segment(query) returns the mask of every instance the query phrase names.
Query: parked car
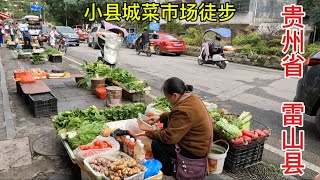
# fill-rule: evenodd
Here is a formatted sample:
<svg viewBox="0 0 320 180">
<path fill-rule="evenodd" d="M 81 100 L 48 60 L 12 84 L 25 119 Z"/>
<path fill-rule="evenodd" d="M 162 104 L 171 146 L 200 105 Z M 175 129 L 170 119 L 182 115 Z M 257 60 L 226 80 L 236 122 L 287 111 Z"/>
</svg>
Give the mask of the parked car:
<svg viewBox="0 0 320 180">
<path fill-rule="evenodd" d="M 163 53 L 175 53 L 176 55 L 180 55 L 186 51 L 186 45 L 185 41 L 178 38 L 173 35 L 166 33 L 151 33 L 150 36 L 150 42 L 151 46 L 154 46 L 154 50 L 157 55 L 159 55 Z"/>
<path fill-rule="evenodd" d="M 99 48 L 98 45 L 98 37 L 102 36 L 105 32 L 105 29 L 100 26 L 102 25 L 96 25 L 98 26 L 94 26 L 88 36 L 87 42 L 89 47 L 92 47 L 92 45 L 94 49 L 98 49 Z"/>
<path fill-rule="evenodd" d="M 79 36 L 71 27 L 67 26 L 56 26 L 58 32 L 62 34 L 67 37 L 68 41 L 68 45 L 74 45 L 78 46 L 80 45 L 80 41 Z"/>
<path fill-rule="evenodd" d="M 305 106 L 305 114 L 312 116 L 316 116 L 315 119 L 317 129 L 320 134 L 320 73 L 319 75 L 320 69 L 320 50 L 318 50 L 307 58 L 305 63 L 303 67 L 303 76 L 298 82 L 296 91 L 296 95 L 294 99 L 294 102 L 303 102 Z"/>
</svg>

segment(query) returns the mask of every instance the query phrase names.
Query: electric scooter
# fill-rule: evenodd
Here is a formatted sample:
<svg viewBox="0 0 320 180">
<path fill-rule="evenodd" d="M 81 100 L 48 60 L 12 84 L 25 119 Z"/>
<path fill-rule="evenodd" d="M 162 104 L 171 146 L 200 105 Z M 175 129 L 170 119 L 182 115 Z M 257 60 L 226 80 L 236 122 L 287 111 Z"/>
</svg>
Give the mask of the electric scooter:
<svg viewBox="0 0 320 180">
<path fill-rule="evenodd" d="M 108 42 L 106 42 L 107 37 L 101 36 L 98 39 L 98 45 L 100 49 L 100 53 L 98 57 L 97 61 L 103 61 L 105 65 L 106 64 L 108 65 L 112 68 L 115 68 L 117 63 L 118 57 L 118 51 L 120 47 L 121 43 L 121 42 L 116 39 L 117 37 L 117 35 L 113 33 L 108 35 L 113 36 L 114 35 L 115 40 L 111 40 L 110 42 L 110 36 L 108 39 Z M 108 34 L 104 35 L 107 36 L 107 35 Z"/>
</svg>

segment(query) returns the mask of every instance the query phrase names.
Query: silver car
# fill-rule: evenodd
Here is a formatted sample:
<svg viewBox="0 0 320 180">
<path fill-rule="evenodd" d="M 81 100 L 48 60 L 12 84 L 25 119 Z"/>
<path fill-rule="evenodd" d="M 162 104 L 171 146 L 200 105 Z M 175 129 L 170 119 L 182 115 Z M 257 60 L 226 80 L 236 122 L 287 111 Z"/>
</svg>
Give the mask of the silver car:
<svg viewBox="0 0 320 180">
<path fill-rule="evenodd" d="M 101 25 L 96 25 L 98 26 L 94 26 L 90 32 L 88 36 L 88 41 L 87 39 L 88 47 L 94 47 L 92 48 L 97 49 L 99 48 L 98 43 L 98 37 L 100 36 L 104 36 L 102 35 L 106 32 L 105 29 L 102 28 Z"/>
<path fill-rule="evenodd" d="M 56 26 L 57 31 L 67 37 L 68 41 L 68 45 L 74 45 L 79 46 L 80 42 L 80 40 L 79 36 L 71 27 L 67 26 Z"/>
</svg>

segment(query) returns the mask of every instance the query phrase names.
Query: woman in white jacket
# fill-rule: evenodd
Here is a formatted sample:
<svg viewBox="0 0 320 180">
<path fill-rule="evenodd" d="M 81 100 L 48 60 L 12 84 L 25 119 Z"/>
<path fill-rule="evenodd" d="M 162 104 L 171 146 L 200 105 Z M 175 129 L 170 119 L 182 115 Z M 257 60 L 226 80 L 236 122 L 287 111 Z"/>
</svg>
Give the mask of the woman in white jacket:
<svg viewBox="0 0 320 180">
<path fill-rule="evenodd" d="M 53 27 L 51 31 L 50 32 L 50 46 L 54 48 L 55 48 L 56 42 L 56 35 L 59 35 L 56 29 L 56 27 Z"/>
</svg>

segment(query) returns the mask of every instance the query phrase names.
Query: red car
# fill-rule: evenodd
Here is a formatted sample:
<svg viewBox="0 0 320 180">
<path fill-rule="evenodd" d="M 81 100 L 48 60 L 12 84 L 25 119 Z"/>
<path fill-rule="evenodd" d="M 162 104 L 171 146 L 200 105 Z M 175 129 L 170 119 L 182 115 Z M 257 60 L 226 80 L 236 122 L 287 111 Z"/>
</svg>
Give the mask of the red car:
<svg viewBox="0 0 320 180">
<path fill-rule="evenodd" d="M 175 53 L 176 55 L 180 55 L 186 51 L 186 43 L 185 41 L 178 38 L 173 35 L 166 33 L 151 33 L 150 36 L 150 45 L 154 47 L 154 50 L 157 55 L 159 55 L 163 53 Z"/>
</svg>

